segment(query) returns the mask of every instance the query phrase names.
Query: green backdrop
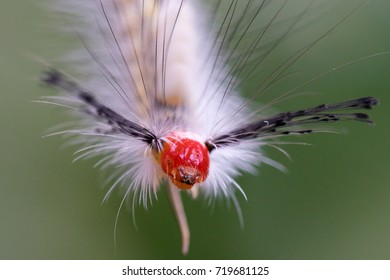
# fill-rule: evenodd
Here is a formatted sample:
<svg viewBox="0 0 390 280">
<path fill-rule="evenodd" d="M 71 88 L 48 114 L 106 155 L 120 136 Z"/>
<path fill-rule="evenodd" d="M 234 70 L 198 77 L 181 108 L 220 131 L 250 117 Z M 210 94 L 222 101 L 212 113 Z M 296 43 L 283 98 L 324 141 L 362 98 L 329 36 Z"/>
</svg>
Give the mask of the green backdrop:
<svg viewBox="0 0 390 280">
<path fill-rule="evenodd" d="M 248 202 L 239 196 L 245 223 L 241 229 L 234 207 L 228 207 L 222 202 L 211 208 L 204 202 L 184 199 L 192 234 L 191 250 L 187 257 L 181 257 L 179 233 L 164 191 L 160 192 L 159 200 L 146 211 L 140 208 L 136 210 L 137 230 L 133 225 L 130 211 L 122 211 L 119 218 L 116 251 L 113 242 L 114 220 L 121 197 L 115 193 L 105 205 L 100 205 L 105 192 L 102 187 L 105 175 L 92 167 L 94 161 L 90 160 L 72 163 L 74 147 L 67 147 L 61 137 L 41 138 L 46 129 L 65 120 L 56 108 L 30 102 L 40 96 L 52 94 L 52 90 L 40 86 L 37 78 L 44 67 L 32 57 L 49 58 L 62 51 L 48 48 L 53 42 L 66 48 L 67 42 L 53 32 L 56 19 L 43 7 L 31 1 L 2 0 L 0 13 L 0 259 L 279 259 L 390 259 L 390 253 L 390 74 L 390 55 L 384 55 L 358 62 L 331 73 L 303 88 L 303 92 L 316 92 L 281 104 L 277 109 L 286 110 L 369 95 L 378 97 L 382 104 L 370 113 L 377 124 L 372 127 L 358 122 L 341 125 L 348 130 L 342 135 L 330 134 L 312 135 L 293 140 L 309 142 L 312 146 L 293 145 L 286 147 L 292 158 L 291 162 L 278 153 L 267 149 L 266 153 L 285 164 L 289 171 L 287 175 L 267 166 L 261 166 L 256 176 L 246 174 L 238 180 L 248 196 Z M 368 55 L 390 50 L 390 2 L 386 0 L 372 0 L 305 56 L 290 72 L 297 73 L 278 85 L 287 89 L 298 79 L 303 81 L 334 66 Z M 299 44 L 305 33 L 315 35 L 317 26 L 317 20 L 300 31 L 290 44 Z M 330 26 L 338 17 L 329 9 L 321 19 L 324 27 Z M 322 8 L 338 2 L 322 0 L 310 15 L 321 15 Z M 346 13 L 363 1 L 344 1 L 342 12 Z M 279 51 L 288 50 L 291 46 L 287 44 Z"/>
</svg>

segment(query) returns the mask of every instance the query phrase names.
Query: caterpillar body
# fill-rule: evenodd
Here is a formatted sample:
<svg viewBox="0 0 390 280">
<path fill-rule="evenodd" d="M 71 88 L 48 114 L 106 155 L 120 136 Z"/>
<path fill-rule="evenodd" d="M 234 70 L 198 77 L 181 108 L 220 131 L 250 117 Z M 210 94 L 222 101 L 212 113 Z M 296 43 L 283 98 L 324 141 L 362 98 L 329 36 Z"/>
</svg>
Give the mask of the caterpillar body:
<svg viewBox="0 0 390 280">
<path fill-rule="evenodd" d="M 106 197 L 117 187 L 124 188 L 124 197 L 121 206 L 128 198 L 132 198 L 132 203 L 146 206 L 163 186 L 167 188 L 182 235 L 182 254 L 188 254 L 190 242 L 190 233 L 181 197 L 187 193 L 195 199 L 206 199 L 210 201 L 222 196 L 238 205 L 235 195 L 238 191 L 245 195 L 235 178 L 243 172 L 253 171 L 258 164 L 265 163 L 280 168 L 279 164 L 262 153 L 261 147 L 283 136 L 315 133 L 319 124 L 350 120 L 372 123 L 368 116 L 360 111 L 371 108 L 379 102 L 374 97 L 364 97 L 333 104 L 325 104 L 288 112 L 269 115 L 264 107 L 252 108 L 251 101 L 239 96 L 240 86 L 248 74 L 247 65 L 261 66 L 261 62 L 291 31 L 296 23 L 292 22 L 278 40 L 264 43 L 266 35 L 277 22 L 278 16 L 290 1 L 280 1 L 280 7 L 261 29 L 254 27 L 254 21 L 266 12 L 270 1 L 244 1 L 242 10 L 237 8 L 238 0 L 218 1 L 207 7 L 204 3 L 188 0 L 90 0 L 81 2 L 73 1 L 60 8 L 75 16 L 80 29 L 72 29 L 84 46 L 84 55 L 74 54 L 85 77 L 82 83 L 57 70 L 48 70 L 42 77 L 43 82 L 58 89 L 64 94 L 56 98 L 58 103 L 73 110 L 78 123 L 70 128 L 54 134 L 70 134 L 76 137 L 75 143 L 82 144 L 82 156 L 102 156 L 99 162 L 103 167 L 114 166 L 118 173 Z M 337 22 L 332 28 L 275 68 L 273 74 L 263 81 L 253 93 L 254 97 L 264 92 L 296 61 L 341 22 Z M 214 17 L 220 9 L 226 13 L 220 25 Z M 245 51 L 237 52 L 241 43 Z"/>
</svg>

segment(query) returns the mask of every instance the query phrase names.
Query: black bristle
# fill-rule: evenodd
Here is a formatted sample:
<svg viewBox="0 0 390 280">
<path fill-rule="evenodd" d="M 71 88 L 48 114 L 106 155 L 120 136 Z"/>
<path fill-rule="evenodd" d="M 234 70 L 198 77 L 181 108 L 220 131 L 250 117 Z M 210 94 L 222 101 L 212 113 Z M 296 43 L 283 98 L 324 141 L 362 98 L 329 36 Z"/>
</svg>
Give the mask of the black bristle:
<svg viewBox="0 0 390 280">
<path fill-rule="evenodd" d="M 236 144 L 243 140 L 247 140 L 257 138 L 263 138 L 289 135 L 296 134 L 306 134 L 314 132 L 314 129 L 292 130 L 288 128 L 295 127 L 303 127 L 319 123 L 331 123 L 341 121 L 353 120 L 365 122 L 371 124 L 372 122 L 367 114 L 358 112 L 349 113 L 337 112 L 338 111 L 343 111 L 365 109 L 370 109 L 375 105 L 379 104 L 378 100 L 372 97 L 365 97 L 333 104 L 324 104 L 306 109 L 283 113 L 278 114 L 267 118 L 263 118 L 248 124 L 246 126 L 235 129 L 226 134 L 215 137 L 209 140 L 206 144 L 210 151 L 218 147 L 226 146 Z"/>
<path fill-rule="evenodd" d="M 53 69 L 46 71 L 41 75 L 40 80 L 45 83 L 50 85 L 54 85 L 58 84 L 58 83 L 61 78 L 61 74 L 57 70 Z"/>
</svg>

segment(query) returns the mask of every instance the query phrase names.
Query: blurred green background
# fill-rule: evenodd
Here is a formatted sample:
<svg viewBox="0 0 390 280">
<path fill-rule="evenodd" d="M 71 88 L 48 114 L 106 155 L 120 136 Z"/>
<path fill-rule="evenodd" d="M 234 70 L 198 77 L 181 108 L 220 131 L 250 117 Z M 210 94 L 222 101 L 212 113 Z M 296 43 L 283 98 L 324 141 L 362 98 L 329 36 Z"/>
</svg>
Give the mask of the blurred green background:
<svg viewBox="0 0 390 280">
<path fill-rule="evenodd" d="M 105 175 L 92 168 L 94 160 L 81 161 L 71 164 L 75 147 L 66 147 L 61 137 L 41 138 L 47 128 L 65 120 L 56 108 L 30 102 L 42 95 L 51 95 L 53 91 L 40 86 L 37 78 L 44 67 L 29 55 L 46 58 L 56 52 L 47 48 L 54 40 L 57 45 L 68 44 L 53 32 L 55 20 L 49 12 L 32 1 L 19 1 L 3 0 L 0 11 L 0 220 L 0 259 L 326 259 L 390 259 L 390 94 L 390 55 L 384 55 L 359 62 L 331 73 L 305 87 L 302 91 L 315 93 L 283 103 L 277 108 L 289 110 L 324 102 L 335 102 L 368 95 L 377 96 L 382 104 L 370 113 L 377 124 L 372 126 L 359 123 L 342 124 L 349 132 L 340 135 L 330 134 L 313 135 L 291 140 L 306 141 L 314 146 L 286 146 L 293 160 L 288 160 L 273 150 L 265 150 L 269 155 L 285 164 L 289 171 L 287 175 L 267 166 L 261 166 L 257 176 L 246 175 L 238 179 L 248 197 L 248 202 L 239 196 L 245 223 L 241 229 L 234 208 L 221 203 L 210 209 L 205 202 L 184 199 L 192 234 L 191 250 L 187 257 L 181 256 L 179 231 L 170 209 L 165 191 L 161 191 L 158 201 L 146 211 L 140 208 L 135 211 L 138 230 L 134 228 L 130 211 L 122 211 L 119 218 L 116 251 L 113 242 L 114 220 L 120 200 L 120 195 L 113 195 L 106 205 L 100 206 L 105 190 L 101 188 Z M 288 90 L 293 82 L 306 80 L 333 67 L 367 55 L 390 50 L 390 0 L 372 0 L 306 55 L 291 71 L 298 73 L 278 85 Z M 318 23 L 325 29 L 363 1 L 345 1 L 342 9 L 330 10 L 321 16 L 321 8 L 338 2 L 322 0 L 312 14 L 320 16 L 298 34 L 290 43 L 299 45 L 305 33 L 316 34 Z M 291 46 L 286 43 L 279 52 L 287 51 Z M 291 1 L 299 7 L 301 1 Z"/>
</svg>

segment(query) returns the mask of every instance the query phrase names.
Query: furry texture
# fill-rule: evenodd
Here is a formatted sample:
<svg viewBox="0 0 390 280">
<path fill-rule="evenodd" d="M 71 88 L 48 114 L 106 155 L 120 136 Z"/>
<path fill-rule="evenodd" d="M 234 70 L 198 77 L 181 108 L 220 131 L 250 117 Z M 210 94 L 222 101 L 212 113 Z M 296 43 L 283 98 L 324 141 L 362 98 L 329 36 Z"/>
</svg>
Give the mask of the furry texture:
<svg viewBox="0 0 390 280">
<path fill-rule="evenodd" d="M 248 122 L 247 109 L 240 108 L 245 103 L 237 94 L 231 83 L 221 49 L 219 40 L 214 32 L 206 29 L 208 17 L 195 1 L 170 0 L 166 1 L 104 1 L 69 1 L 56 7 L 62 12 L 66 12 L 73 23 L 71 30 L 80 38 L 85 48 L 72 54 L 72 60 L 78 61 L 82 87 L 92 93 L 100 103 L 116 112 L 128 120 L 147 128 L 160 139 L 174 131 L 189 131 L 195 133 L 204 142 L 215 135 L 226 132 L 232 128 Z M 89 107 L 74 93 L 68 91 L 66 101 L 61 97 L 60 103 L 75 108 L 76 119 L 80 121 L 76 128 L 62 132 L 76 135 L 74 142 L 83 145 L 79 156 L 106 155 L 100 163 L 103 167 L 114 165 L 120 175 L 114 182 L 108 193 L 117 187 L 122 186 L 128 195 L 136 194 L 140 203 L 146 206 L 163 182 L 165 178 L 148 145 L 143 142 L 119 133 L 103 118 L 97 117 L 94 108 Z M 228 198 L 233 198 L 238 185 L 233 178 L 240 174 L 240 170 L 255 171 L 254 166 L 260 163 L 263 156 L 259 152 L 260 142 L 254 140 L 221 150 L 217 149 L 211 155 L 211 163 L 209 175 L 205 182 L 197 186 L 200 195 L 208 197 L 210 201 L 222 195 Z M 217 47 L 212 45 L 213 40 L 217 40 Z"/>
<path fill-rule="evenodd" d="M 77 61 L 82 82 L 76 83 L 51 84 L 65 91 L 67 96 L 57 97 L 59 104 L 75 109 L 74 115 L 79 122 L 77 128 L 60 132 L 73 134 L 78 138 L 73 142 L 85 145 L 79 150 L 80 156 L 106 155 L 99 163 L 104 167 L 114 165 L 120 174 L 108 192 L 119 186 L 123 186 L 127 195 L 139 194 L 139 203 L 146 206 L 166 177 L 153 154 L 151 144 L 136 138 L 114 119 L 107 118 L 107 111 L 111 111 L 132 124 L 146 130 L 158 141 L 164 141 L 165 137 L 176 131 L 188 131 L 196 135 L 200 142 L 208 143 L 210 151 L 210 170 L 207 180 L 193 187 L 211 201 L 221 195 L 233 199 L 237 189 L 243 192 L 234 179 L 243 171 L 254 172 L 256 166 L 262 162 L 283 170 L 283 166 L 262 155 L 260 145 L 268 144 L 267 139 L 292 134 L 312 133 L 313 129 L 288 129 L 293 126 L 350 119 L 369 121 L 366 115 L 328 115 L 329 107 L 314 111 L 293 112 L 295 117 L 290 119 L 291 113 L 265 118 L 264 106 L 251 114 L 248 101 L 240 98 L 237 93 L 242 82 L 250 80 L 255 70 L 267 57 L 296 27 L 313 3 L 308 1 L 306 8 L 291 19 L 286 19 L 281 15 L 288 7 L 289 1 L 279 1 L 269 8 L 270 1 L 248 1 L 240 8 L 237 1 L 217 1 L 212 5 L 209 15 L 202 4 L 192 0 L 91 0 L 82 2 L 70 1 L 56 6 L 58 10 L 66 13 L 72 24 L 70 29 L 81 41 L 84 48 L 72 54 L 73 60 Z M 270 73 L 253 91 L 253 96 L 261 94 L 280 79 L 287 69 L 330 32 L 351 15 L 347 15 L 320 36 L 277 66 Z M 352 101 L 343 106 L 335 106 L 336 109 L 369 108 L 377 103 L 375 99 L 360 99 L 360 107 Z M 94 105 L 79 96 L 84 91 L 94 98 Z M 294 92 L 297 88 L 280 96 L 279 100 Z M 271 31 L 278 33 L 276 37 L 268 36 Z M 259 27 L 254 25 L 264 16 Z M 217 17 L 222 17 L 222 23 L 217 23 Z M 237 53 L 238 48 L 245 49 L 243 53 Z M 285 27 L 279 28 L 282 21 Z M 300 117 L 306 118 L 303 122 Z"/>
<path fill-rule="evenodd" d="M 265 93 L 282 78 L 286 71 L 290 67 L 353 13 L 346 16 L 323 33 L 274 67 L 261 81 L 254 75 L 273 50 L 291 34 L 314 1 L 309 1 L 304 9 L 292 18 L 285 18 L 281 15 L 292 1 L 274 1 L 270 8 L 270 1 L 260 1 L 247 0 L 240 8 L 237 1 L 216 1 L 207 14 L 199 1 L 183 0 L 99 0 L 80 1 L 72 0 L 55 7 L 67 14 L 72 26 L 71 31 L 82 41 L 83 48 L 71 54 L 71 58 L 77 65 L 81 82 L 75 82 L 58 72 L 49 72 L 43 81 L 62 90 L 66 95 L 53 98 L 48 101 L 73 109 L 73 116 L 77 121 L 71 128 L 57 133 L 75 135 L 73 143 L 82 145 L 78 158 L 94 156 L 103 157 L 97 164 L 104 168 L 111 166 L 116 170 L 110 178 L 113 182 L 105 198 L 116 188 L 122 187 L 125 193 L 121 206 L 128 197 L 133 197 L 133 205 L 139 204 L 145 207 L 156 197 L 160 186 L 166 181 L 170 184 L 158 161 L 158 154 L 172 133 L 188 132 L 207 147 L 210 153 L 210 166 L 207 179 L 191 188 L 192 197 L 203 196 L 210 202 L 221 196 L 231 200 L 239 208 L 235 195 L 238 191 L 245 194 L 234 178 L 244 172 L 255 172 L 255 166 L 265 163 L 283 170 L 281 165 L 261 153 L 261 145 L 274 145 L 268 140 L 291 134 L 303 134 L 315 132 L 313 124 L 346 120 L 370 121 L 365 113 L 334 113 L 338 110 L 368 109 L 377 104 L 377 100 L 367 97 L 331 105 L 325 104 L 307 109 L 265 117 L 267 105 L 253 112 L 250 107 L 251 99 L 245 100 L 236 94 L 245 82 L 252 81 L 255 85 L 252 94 L 252 98 Z M 189 245 L 189 232 L 180 197 L 171 184 L 171 197 L 183 235 L 183 252 L 187 253 Z M 286 92 L 280 93 L 277 102 L 290 95 L 300 88 L 327 73 L 326 72 Z M 264 18 L 261 25 L 257 26 L 259 18 Z M 268 36 L 271 31 L 277 36 Z"/>
</svg>

